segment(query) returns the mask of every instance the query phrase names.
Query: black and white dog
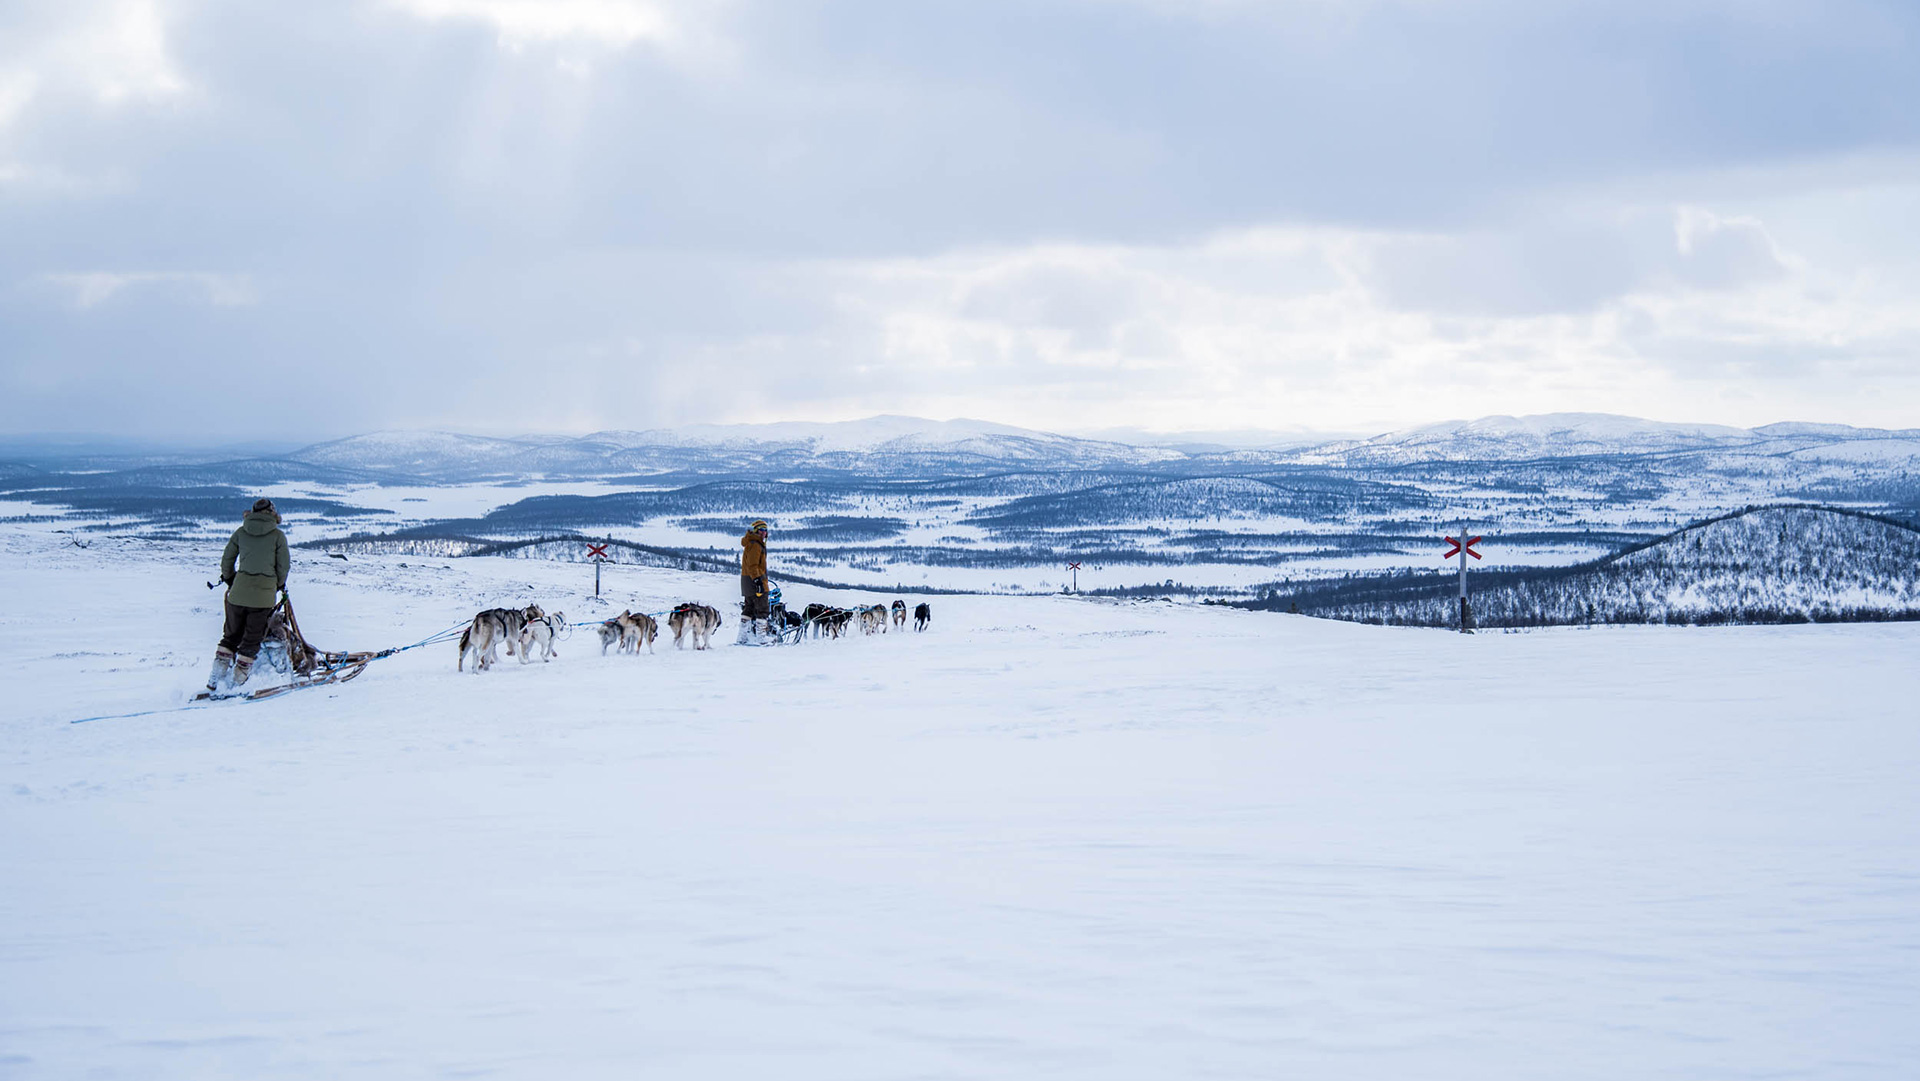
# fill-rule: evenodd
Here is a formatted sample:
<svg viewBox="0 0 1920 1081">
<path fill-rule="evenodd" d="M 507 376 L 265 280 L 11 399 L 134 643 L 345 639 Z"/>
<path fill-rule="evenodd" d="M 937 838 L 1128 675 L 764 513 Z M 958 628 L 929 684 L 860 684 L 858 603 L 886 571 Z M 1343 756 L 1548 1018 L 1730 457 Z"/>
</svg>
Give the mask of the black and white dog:
<svg viewBox="0 0 1920 1081">
<path fill-rule="evenodd" d="M 914 628 L 916 632 L 924 631 L 930 622 L 930 604 L 921 601 L 914 609 Z"/>
</svg>

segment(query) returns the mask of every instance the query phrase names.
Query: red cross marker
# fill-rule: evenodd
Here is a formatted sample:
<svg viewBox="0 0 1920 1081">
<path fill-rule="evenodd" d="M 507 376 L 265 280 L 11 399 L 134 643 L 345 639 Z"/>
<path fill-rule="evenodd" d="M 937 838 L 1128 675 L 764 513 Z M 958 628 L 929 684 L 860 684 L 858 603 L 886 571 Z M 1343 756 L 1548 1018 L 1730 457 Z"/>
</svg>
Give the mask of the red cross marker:
<svg viewBox="0 0 1920 1081">
<path fill-rule="evenodd" d="M 1070 562 L 1066 565 L 1068 569 L 1077 571 L 1081 566 L 1081 562 Z"/>
<path fill-rule="evenodd" d="M 1461 552 L 1464 546 L 1467 554 L 1477 561 L 1484 557 L 1472 548 L 1473 546 L 1483 540 L 1483 536 L 1475 536 L 1467 539 L 1464 543 L 1451 536 L 1446 536 L 1442 539 L 1451 546 L 1443 555 L 1443 559 L 1450 559 Z"/>
<path fill-rule="evenodd" d="M 606 550 L 610 542 L 597 545 L 589 544 L 587 546 L 590 558 L 604 560 L 609 558 Z"/>
</svg>

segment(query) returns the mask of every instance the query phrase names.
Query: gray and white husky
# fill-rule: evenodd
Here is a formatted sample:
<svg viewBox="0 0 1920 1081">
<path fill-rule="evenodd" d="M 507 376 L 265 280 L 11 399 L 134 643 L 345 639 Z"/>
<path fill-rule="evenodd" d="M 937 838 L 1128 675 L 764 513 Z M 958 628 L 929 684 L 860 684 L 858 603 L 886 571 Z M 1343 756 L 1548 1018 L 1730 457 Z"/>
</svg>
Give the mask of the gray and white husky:
<svg viewBox="0 0 1920 1081">
<path fill-rule="evenodd" d="M 602 622 L 598 629 L 604 656 L 608 648 L 617 644 L 620 652 L 637 652 L 643 644 L 649 653 L 653 653 L 653 643 L 657 635 L 657 623 L 651 616 L 624 611 L 620 615 Z"/>
<path fill-rule="evenodd" d="M 478 613 L 459 639 L 460 653 L 456 670 L 463 670 L 466 657 L 470 650 L 475 658 L 475 673 L 490 667 L 498 660 L 497 648 L 503 644 L 509 656 L 513 656 L 527 623 L 543 618 L 545 613 L 536 605 L 530 605 L 523 609 L 490 609 Z"/>
</svg>

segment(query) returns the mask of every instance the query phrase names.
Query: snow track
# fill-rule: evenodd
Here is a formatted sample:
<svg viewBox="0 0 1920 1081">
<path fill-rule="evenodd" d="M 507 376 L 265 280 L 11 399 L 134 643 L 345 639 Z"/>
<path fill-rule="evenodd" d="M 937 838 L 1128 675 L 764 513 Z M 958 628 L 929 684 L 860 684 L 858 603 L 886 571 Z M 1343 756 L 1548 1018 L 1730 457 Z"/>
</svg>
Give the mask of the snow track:
<svg viewBox="0 0 1920 1081">
<path fill-rule="evenodd" d="M 202 586 L 210 553 L 106 541 L 85 552 L 8 536 L 0 665 L 8 692 L 0 748 L 0 1078 L 1407 1078 L 1908 1077 L 1920 1055 L 1910 1020 L 1920 1009 L 1920 727 L 1914 724 L 1920 627 L 1641 628 L 1464 637 L 1187 606 L 1098 604 L 1055 598 L 934 597 L 932 630 L 778 648 L 603 657 L 578 633 L 555 662 L 457 674 L 451 645 L 383 659 L 352 684 L 251 704 L 75 726 L 66 720 L 182 698 L 202 675 L 219 617 Z M 306 633 L 325 648 L 375 648 L 413 641 L 483 606 L 531 601 L 587 619 L 586 568 L 521 560 L 318 559 L 297 555 L 294 584 Z M 617 567 L 612 612 L 700 599 L 732 612 L 730 578 Z M 879 600 L 792 588 L 790 604 Z"/>
</svg>

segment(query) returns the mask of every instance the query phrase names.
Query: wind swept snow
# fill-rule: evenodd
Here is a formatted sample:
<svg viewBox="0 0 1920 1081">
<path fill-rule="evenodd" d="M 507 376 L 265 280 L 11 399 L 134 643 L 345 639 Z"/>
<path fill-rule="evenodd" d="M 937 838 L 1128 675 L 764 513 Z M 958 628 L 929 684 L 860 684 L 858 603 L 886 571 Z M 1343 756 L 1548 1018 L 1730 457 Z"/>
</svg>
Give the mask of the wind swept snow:
<svg viewBox="0 0 1920 1081">
<path fill-rule="evenodd" d="M 357 682 L 261 702 L 70 724 L 69 720 L 175 703 L 203 674 L 219 622 L 210 551 L 103 539 L 85 552 L 22 532 L 0 535 L 0 666 L 8 692 L 0 748 L 0 1075 L 9 1078 L 1276 1078 L 1564 1079 L 1911 1076 L 1920 1058 L 1920 797 L 1915 625 L 1596 629 L 1466 637 L 1213 608 L 1032 597 L 934 597 L 932 630 L 786 647 L 606 658 L 583 627 L 553 662 L 456 675 L 451 644 L 380 660 Z M 494 604 L 538 602 L 578 620 L 595 616 L 585 567 L 524 560 L 357 557 L 344 563 L 297 552 L 293 588 L 307 635 L 322 647 L 367 648 L 413 642 Z M 614 608 L 732 600 L 731 578 L 614 566 Z M 794 588 L 787 600 L 872 600 Z"/>
</svg>

